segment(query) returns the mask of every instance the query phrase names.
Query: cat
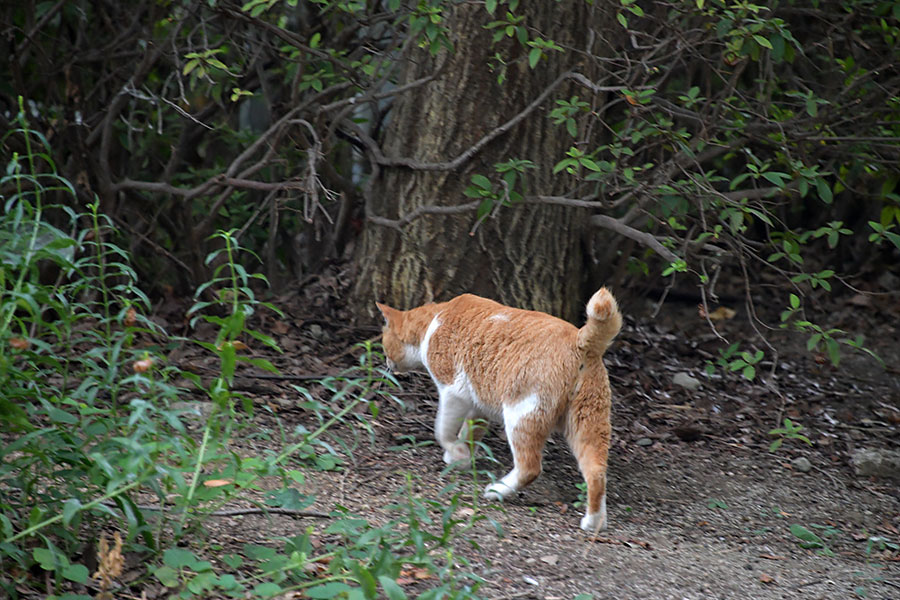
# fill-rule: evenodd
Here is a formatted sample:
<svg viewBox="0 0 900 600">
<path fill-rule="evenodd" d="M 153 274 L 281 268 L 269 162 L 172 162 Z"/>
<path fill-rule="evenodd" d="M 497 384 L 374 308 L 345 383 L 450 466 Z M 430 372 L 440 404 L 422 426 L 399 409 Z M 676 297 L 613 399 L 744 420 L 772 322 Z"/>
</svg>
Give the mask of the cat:
<svg viewBox="0 0 900 600">
<path fill-rule="evenodd" d="M 442 303 L 431 303 L 404 312 L 376 302 L 385 321 L 382 341 L 389 368 L 397 372 L 425 368 L 438 388 L 439 401 L 434 433 L 444 452 L 443 459 L 448 464 L 470 459 L 470 440 L 480 438 L 484 428 L 468 426 L 473 418 L 502 421 L 515 465 L 510 472 L 485 488 L 486 499 L 501 501 L 530 484 L 542 471 L 542 450 L 550 433 L 561 430 L 570 445 L 587 486 L 586 512 L 580 523 L 582 530 L 596 532 L 607 527 L 606 502 L 606 477 L 610 432 L 611 391 L 602 355 L 621 328 L 622 318 L 615 298 L 604 286 L 594 294 L 586 305 L 587 323 L 580 329 L 565 321 L 544 313 L 513 308 L 468 293 Z"/>
</svg>

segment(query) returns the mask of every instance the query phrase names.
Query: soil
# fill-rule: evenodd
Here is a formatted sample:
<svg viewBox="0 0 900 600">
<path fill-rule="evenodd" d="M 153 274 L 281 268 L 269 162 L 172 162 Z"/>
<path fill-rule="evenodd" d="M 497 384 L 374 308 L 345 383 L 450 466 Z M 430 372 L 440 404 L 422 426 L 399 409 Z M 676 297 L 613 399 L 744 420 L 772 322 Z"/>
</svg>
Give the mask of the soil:
<svg viewBox="0 0 900 600">
<path fill-rule="evenodd" d="M 613 442 L 609 463 L 609 529 L 593 539 L 579 529 L 579 471 L 563 440 L 553 438 L 545 451 L 544 473 L 527 490 L 502 505 L 480 504 L 487 518 L 465 533 L 456 550 L 469 562 L 467 569 L 485 580 L 478 595 L 494 599 L 521 598 L 570 599 L 587 592 L 595 598 L 655 599 L 900 598 L 900 482 L 856 474 L 849 458 L 859 448 L 900 450 L 900 320 L 895 299 L 863 305 L 858 299 L 832 307 L 833 321 L 854 320 L 876 334 L 871 341 L 889 368 L 861 354 L 845 354 L 839 369 L 805 348 L 806 338 L 770 333 L 780 351 L 776 363 L 764 358 L 753 382 L 736 373 L 704 373 L 722 345 L 694 304 L 666 302 L 652 318 L 638 301 L 626 302 L 627 324 L 605 357 L 614 389 Z M 439 450 L 430 442 L 437 397 L 428 376 L 415 374 L 401 378 L 403 407 L 385 400 L 373 424 L 374 442 L 365 441 L 346 457 L 345 470 L 310 473 L 304 491 L 318 498 L 312 509 L 327 512 L 340 505 L 374 523 L 385 523 L 398 491 L 445 502 L 439 491 L 454 480 L 470 495 L 482 489 L 469 473 L 446 472 Z M 330 274 L 273 301 L 287 312 L 285 319 L 267 316 L 253 326 L 273 334 L 286 353 L 275 359 L 285 376 L 333 375 L 357 362 L 356 342 L 377 337 L 378 329 L 350 328 L 340 274 Z M 210 525 L 213 541 L 228 546 L 275 541 L 287 531 L 328 524 L 277 516 L 215 519 Z M 258 377 L 243 370 L 237 384 L 259 406 L 267 406 L 287 427 L 312 421 L 299 407 L 290 381 Z M 505 442 L 496 426 L 484 440 L 500 464 L 480 459 L 477 466 L 501 476 L 512 463 Z M 773 453 L 768 446 L 776 437 L 768 433 L 786 417 L 802 424 L 811 444 L 789 439 Z M 741 314 L 714 323 L 729 339 L 750 339 Z M 804 548 L 790 529 L 796 523 L 817 534 L 829 548 Z M 693 391 L 672 383 L 677 373 L 688 373 L 701 384 Z M 260 430 L 274 427 L 271 414 L 257 410 Z M 406 583 L 412 598 L 424 589 L 428 580 Z M 264 453 L 267 441 L 261 437 L 243 450 Z M 203 359 L 180 353 L 176 358 L 184 367 Z M 869 543 L 870 536 L 881 536 L 889 545 L 881 547 Z M 173 312 L 158 316 L 172 328 Z"/>
</svg>

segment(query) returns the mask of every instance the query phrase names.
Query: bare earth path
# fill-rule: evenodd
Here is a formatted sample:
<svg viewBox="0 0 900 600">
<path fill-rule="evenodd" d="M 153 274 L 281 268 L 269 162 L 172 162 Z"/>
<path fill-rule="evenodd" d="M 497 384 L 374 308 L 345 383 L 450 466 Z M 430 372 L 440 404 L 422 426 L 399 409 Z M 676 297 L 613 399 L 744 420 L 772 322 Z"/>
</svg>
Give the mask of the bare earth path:
<svg viewBox="0 0 900 600">
<path fill-rule="evenodd" d="M 586 593 L 598 598 L 706 599 L 855 598 L 900 599 L 900 486 L 896 480 L 858 475 L 849 459 L 860 448 L 900 451 L 900 377 L 865 358 L 847 356 L 840 371 L 822 363 L 801 348 L 779 358 L 773 386 L 734 375 L 707 377 L 702 369 L 716 346 L 694 307 L 666 306 L 669 316 L 649 324 L 630 321 L 606 357 L 614 389 L 614 441 L 610 458 L 609 499 L 610 528 L 596 540 L 580 531 L 576 465 L 562 439 L 553 439 L 545 452 L 544 473 L 529 489 L 504 505 L 477 504 L 486 518 L 461 534 L 455 551 L 469 562 L 465 569 L 486 581 L 478 593 L 485 598 L 572 598 Z M 402 407 L 385 401 L 374 425 L 374 445 L 365 440 L 347 459 L 344 471 L 312 473 L 304 491 L 316 495 L 315 510 L 330 511 L 337 503 L 376 524 L 389 520 L 388 506 L 407 495 L 446 502 L 441 488 L 457 481 L 467 502 L 484 486 L 486 474 L 474 485 L 471 473 L 445 472 L 440 453 L 431 443 L 436 394 L 426 376 L 412 375 L 403 378 Z M 306 297 L 287 309 L 293 320 L 273 326 L 286 353 L 280 362 L 284 373 L 332 373 L 354 362 L 353 344 L 378 332 L 337 326 L 348 319 L 326 299 Z M 220 543 L 263 542 L 310 525 L 287 517 L 219 519 L 211 528 Z M 240 379 L 257 402 L 277 407 L 279 419 L 290 426 L 309 418 L 293 405 L 296 394 L 280 381 Z M 802 423 L 814 445 L 788 440 L 776 453 L 769 453 L 770 430 L 786 416 Z M 511 461 L 505 443 L 495 427 L 485 440 L 500 465 L 480 458 L 476 468 L 501 474 Z M 879 348 L 891 369 L 900 366 L 896 315 L 880 332 L 887 342 Z M 816 534 L 828 548 L 803 548 L 790 526 L 799 525 Z M 673 384 L 673 375 L 684 372 L 701 381 L 695 391 Z M 405 582 L 412 598 L 430 584 L 428 580 Z M 760 369 L 769 380 L 773 366 L 764 363 Z M 273 426 L 260 411 L 260 429 Z M 460 517 L 472 515 L 472 506 L 462 506 Z"/>
</svg>

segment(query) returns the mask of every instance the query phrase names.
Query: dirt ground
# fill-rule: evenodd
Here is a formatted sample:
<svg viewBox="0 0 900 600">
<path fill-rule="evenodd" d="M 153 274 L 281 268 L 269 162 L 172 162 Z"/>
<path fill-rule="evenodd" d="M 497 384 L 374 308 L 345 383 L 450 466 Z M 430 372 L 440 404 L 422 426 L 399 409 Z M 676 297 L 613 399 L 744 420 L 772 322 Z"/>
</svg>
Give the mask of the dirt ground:
<svg viewBox="0 0 900 600">
<path fill-rule="evenodd" d="M 577 466 L 562 439 L 552 439 L 545 452 L 544 472 L 534 484 L 502 506 L 483 504 L 480 509 L 503 528 L 502 538 L 487 519 L 465 533 L 457 549 L 470 561 L 469 570 L 486 580 L 479 594 L 491 599 L 570 599 L 587 592 L 595 598 L 653 599 L 900 598 L 900 482 L 859 476 L 849 460 L 858 448 L 900 450 L 900 321 L 894 297 L 888 302 L 863 306 L 858 302 L 835 306 L 834 321 L 852 320 L 877 334 L 870 340 L 889 366 L 887 371 L 866 356 L 846 354 L 839 370 L 805 349 L 806 337 L 774 337 L 782 350 L 775 367 L 765 359 L 759 366 L 762 377 L 750 382 L 735 374 L 707 376 L 703 368 L 721 346 L 694 304 L 667 302 L 655 317 L 641 316 L 644 307 L 632 301 L 624 329 L 605 358 L 614 388 L 613 437 L 609 468 L 609 529 L 594 541 L 579 529 Z M 375 444 L 363 443 L 348 458 L 344 471 L 311 473 L 305 492 L 317 496 L 316 510 L 330 511 L 337 503 L 376 524 L 389 519 L 386 508 L 412 480 L 411 493 L 438 500 L 443 486 L 457 480 L 470 492 L 476 489 L 469 473 L 445 472 L 440 451 L 431 443 L 437 394 L 425 374 L 401 378 L 404 408 L 386 401 L 374 425 Z M 354 342 L 377 336 L 378 329 L 353 329 L 339 299 L 340 285 L 327 278 L 275 301 L 289 314 L 283 321 L 262 323 L 260 329 L 273 331 L 286 354 L 278 359 L 285 375 L 333 374 L 355 362 Z M 288 518 L 262 519 L 219 520 L 214 533 L 219 543 L 272 540 L 288 529 L 308 526 Z M 275 406 L 284 424 L 306 421 L 286 382 L 244 376 L 237 381 L 256 402 Z M 775 453 L 767 449 L 774 437 L 767 433 L 786 416 L 802 424 L 813 445 L 790 439 Z M 502 476 L 512 460 L 497 427 L 484 439 L 500 464 L 479 460 L 478 467 Z M 819 535 L 833 555 L 802 546 L 790 529 L 796 523 Z M 722 333 L 737 340 L 746 333 L 740 316 L 716 323 Z M 693 391 L 672 383 L 677 373 L 687 373 L 701 382 Z M 869 544 L 871 536 L 880 536 L 888 546 Z M 422 590 L 413 583 L 409 595 Z M 259 411 L 262 428 L 268 417 Z"/>
</svg>

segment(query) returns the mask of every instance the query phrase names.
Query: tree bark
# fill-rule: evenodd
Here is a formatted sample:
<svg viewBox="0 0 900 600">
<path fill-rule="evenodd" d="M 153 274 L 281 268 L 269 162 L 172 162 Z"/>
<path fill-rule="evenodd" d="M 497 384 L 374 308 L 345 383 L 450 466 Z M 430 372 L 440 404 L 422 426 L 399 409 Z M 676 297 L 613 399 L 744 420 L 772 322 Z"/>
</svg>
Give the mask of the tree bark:
<svg viewBox="0 0 900 600">
<path fill-rule="evenodd" d="M 468 291 L 514 306 L 538 310 L 578 321 L 585 301 L 582 239 L 590 225 L 587 211 L 558 206 L 522 205 L 502 208 L 470 234 L 475 221 L 475 211 L 455 215 L 427 214 L 404 226 L 402 231 L 367 220 L 358 255 L 354 302 L 362 314 L 372 316 L 375 300 L 407 309 L 431 300 L 440 301 Z M 393 108 L 382 149 L 387 157 L 406 157 L 422 163 L 451 161 L 487 134 L 526 108 L 562 73 L 577 66 L 579 54 L 588 45 L 590 9 L 586 2 L 523 2 L 518 10 L 526 16 L 526 22 L 567 50 L 551 53 L 532 70 L 526 62 L 527 49 L 509 38 L 494 46 L 484 25 L 493 20 L 481 4 L 459 3 L 447 18 L 454 52 L 442 52 L 433 61 L 424 50 L 410 62 L 404 81 L 411 81 L 432 71 L 445 60 L 439 79 L 402 97 Z M 565 82 L 536 110 L 509 131 L 495 139 L 454 171 L 434 171 L 392 166 L 382 168 L 367 198 L 367 213 L 396 220 L 423 206 L 455 206 L 473 201 L 462 193 L 476 172 L 497 179 L 493 164 L 514 158 L 530 159 L 537 167 L 526 176 L 527 193 L 551 195 L 564 192 L 564 178 L 551 175 L 552 168 L 573 142 L 563 127 L 552 124 L 546 113 L 555 100 L 579 93 Z M 487 61 L 499 50 L 508 57 L 507 81 L 499 84 Z"/>
</svg>

